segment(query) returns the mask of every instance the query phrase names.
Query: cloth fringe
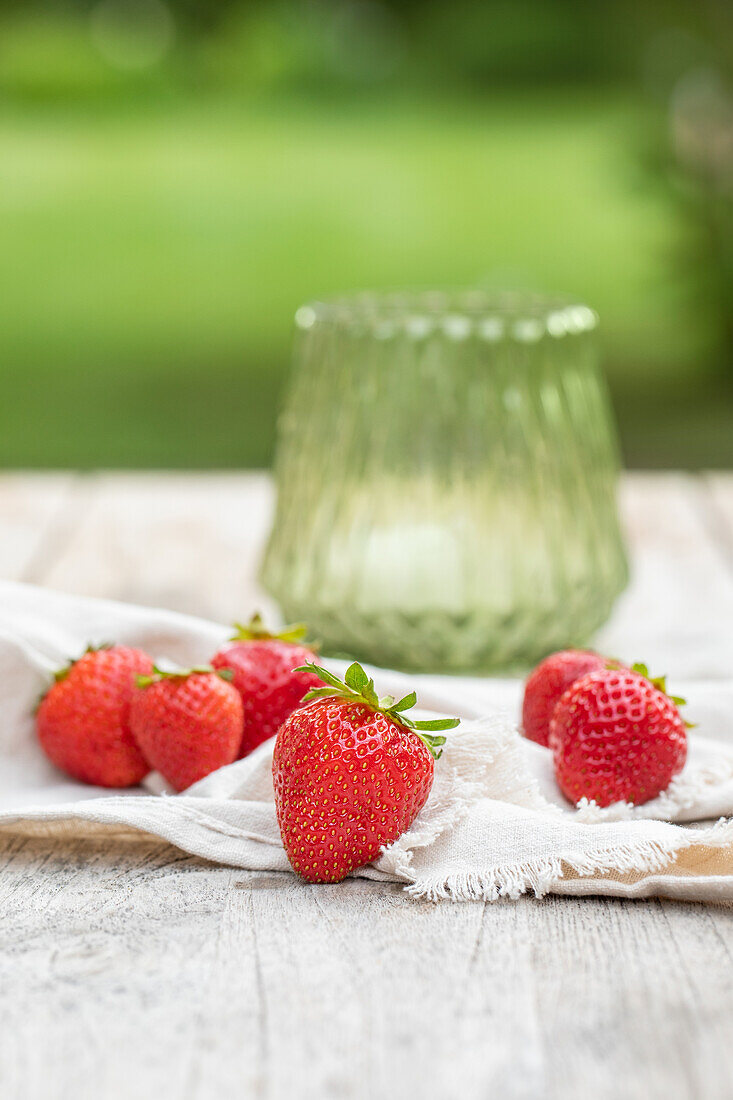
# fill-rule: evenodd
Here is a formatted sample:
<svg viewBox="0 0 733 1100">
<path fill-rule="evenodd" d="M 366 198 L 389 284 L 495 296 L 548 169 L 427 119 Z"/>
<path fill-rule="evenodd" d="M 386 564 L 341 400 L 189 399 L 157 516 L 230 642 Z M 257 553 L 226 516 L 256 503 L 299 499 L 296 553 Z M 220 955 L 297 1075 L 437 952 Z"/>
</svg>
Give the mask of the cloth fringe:
<svg viewBox="0 0 733 1100">
<path fill-rule="evenodd" d="M 655 799 L 639 806 L 623 802 L 614 803 L 606 807 L 600 807 L 593 800 L 581 799 L 577 805 L 577 820 L 585 824 L 641 819 L 651 819 L 672 820 L 702 801 L 712 788 L 733 778 L 733 756 L 725 755 L 715 764 L 708 764 L 690 772 L 684 771 L 673 780 L 665 791 Z"/>
<path fill-rule="evenodd" d="M 607 874 L 653 873 L 663 870 L 682 851 L 692 846 L 725 847 L 733 844 L 733 819 L 721 818 L 716 824 L 705 830 L 680 830 L 680 837 L 668 843 L 643 840 L 601 851 L 560 855 L 526 862 L 493 867 L 482 873 L 466 872 L 451 874 L 439 883 L 412 882 L 404 888 L 410 896 L 436 902 L 443 900 L 458 901 L 494 901 L 504 897 L 515 900 L 530 891 L 540 899 L 571 871 L 581 878 Z"/>
</svg>

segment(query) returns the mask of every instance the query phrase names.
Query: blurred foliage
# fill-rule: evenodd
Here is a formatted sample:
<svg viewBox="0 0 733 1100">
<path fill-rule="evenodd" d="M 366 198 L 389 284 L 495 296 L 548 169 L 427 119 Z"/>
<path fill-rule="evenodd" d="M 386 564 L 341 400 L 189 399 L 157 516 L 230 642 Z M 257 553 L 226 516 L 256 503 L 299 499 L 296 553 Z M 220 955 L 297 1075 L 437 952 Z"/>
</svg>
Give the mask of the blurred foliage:
<svg viewBox="0 0 733 1100">
<path fill-rule="evenodd" d="M 692 66 L 712 63 L 730 70 L 733 54 L 733 7 L 725 0 L 619 0 L 605 4 L 590 4 L 585 0 L 207 0 L 47 0 L 1 0 L 0 78 L 7 93 L 30 99 L 129 94 L 133 89 L 148 91 L 159 82 L 180 90 L 219 87 L 247 92 L 362 90 L 376 86 L 465 89 L 480 93 L 492 88 L 650 82 L 662 88 Z"/>
<path fill-rule="evenodd" d="M 350 287 L 487 281 L 532 285 L 581 295 L 602 314 L 606 361 L 628 460 L 642 465 L 733 465 L 733 99 L 733 5 L 722 0 L 617 0 L 613 5 L 561 0 L 62 0 L 45 4 L 0 0 L 0 328 L 4 400 L 0 405 L 0 462 L 13 465 L 248 465 L 271 461 L 276 404 L 287 368 L 291 314 L 302 299 Z"/>
</svg>

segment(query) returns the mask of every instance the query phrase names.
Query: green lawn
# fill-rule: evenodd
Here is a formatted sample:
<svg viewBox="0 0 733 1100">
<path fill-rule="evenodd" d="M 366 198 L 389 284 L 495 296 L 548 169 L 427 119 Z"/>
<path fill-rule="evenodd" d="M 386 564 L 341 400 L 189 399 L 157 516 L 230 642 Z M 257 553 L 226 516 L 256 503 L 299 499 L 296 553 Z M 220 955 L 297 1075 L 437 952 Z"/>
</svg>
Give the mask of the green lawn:
<svg viewBox="0 0 733 1100">
<path fill-rule="evenodd" d="M 372 285 L 465 283 L 488 279 L 568 291 L 582 296 L 602 314 L 607 364 L 615 391 L 632 402 L 639 376 L 651 392 L 667 378 L 686 387 L 716 334 L 695 303 L 695 282 L 684 266 L 695 239 L 663 182 L 643 168 L 651 124 L 631 102 L 614 95 L 580 97 L 578 93 L 429 108 L 399 101 L 323 108 L 214 102 L 120 111 L 6 110 L 0 117 L 0 334 L 1 341 L 0 462 L 7 465 L 213 466 L 266 464 L 271 459 L 276 405 L 287 366 L 292 312 L 302 300 L 334 290 Z"/>
</svg>

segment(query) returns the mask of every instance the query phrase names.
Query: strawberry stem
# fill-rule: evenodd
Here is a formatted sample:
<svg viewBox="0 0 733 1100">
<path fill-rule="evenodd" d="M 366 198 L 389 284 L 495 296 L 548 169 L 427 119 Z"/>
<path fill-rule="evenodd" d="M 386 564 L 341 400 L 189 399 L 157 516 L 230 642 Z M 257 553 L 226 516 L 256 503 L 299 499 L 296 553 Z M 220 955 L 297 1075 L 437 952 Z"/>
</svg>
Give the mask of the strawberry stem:
<svg viewBox="0 0 733 1100">
<path fill-rule="evenodd" d="M 70 659 L 67 664 L 57 669 L 53 674 L 55 683 L 63 681 L 68 675 L 73 667 L 81 658 L 79 657 Z M 103 651 L 113 648 L 113 643 L 109 642 L 104 642 L 97 644 L 89 643 L 84 650 L 82 656 L 92 653 Z"/>
<path fill-rule="evenodd" d="M 52 673 L 54 685 L 60 683 L 68 677 L 71 671 L 81 658 L 77 657 L 69 660 L 65 665 L 58 668 Z M 97 644 L 89 643 L 85 649 L 81 656 L 113 648 L 113 643 L 109 642 L 105 642 Z M 37 700 L 33 713 L 36 713 L 42 702 L 48 692 L 44 691 Z"/>
<path fill-rule="evenodd" d="M 671 695 L 667 690 L 666 683 L 666 675 L 659 677 L 654 677 L 650 675 L 647 665 L 641 662 L 637 662 L 631 665 L 631 670 L 647 679 L 656 689 L 667 696 L 678 708 L 687 704 L 687 700 L 680 696 Z M 695 724 L 687 721 L 683 719 L 685 725 L 688 729 L 695 728 Z"/>
<path fill-rule="evenodd" d="M 346 671 L 343 681 L 326 669 L 311 662 L 292 670 L 314 673 L 323 682 L 324 686 L 311 689 L 303 698 L 304 703 L 317 698 L 335 697 L 362 704 L 375 712 L 382 713 L 395 723 L 416 734 L 425 744 L 435 759 L 440 757 L 446 737 L 432 735 L 437 732 L 455 728 L 461 720 L 457 718 L 450 718 L 416 721 L 403 713 L 417 704 L 416 692 L 411 692 L 396 702 L 390 694 L 379 699 L 372 680 L 358 662 L 352 663 Z"/>
<path fill-rule="evenodd" d="M 184 679 L 194 674 L 214 674 L 226 681 L 232 681 L 234 673 L 230 668 L 216 669 L 210 666 L 196 666 L 185 669 L 166 670 L 154 665 L 152 673 L 145 675 L 137 674 L 136 679 L 136 687 L 145 688 L 164 679 Z"/>
<path fill-rule="evenodd" d="M 232 623 L 235 633 L 230 640 L 235 641 L 245 641 L 278 640 L 291 643 L 299 643 L 304 641 L 307 633 L 307 626 L 302 623 L 294 624 L 284 627 L 281 631 L 273 633 L 266 628 L 262 617 L 258 611 L 252 617 L 247 625 L 237 622 Z"/>
</svg>

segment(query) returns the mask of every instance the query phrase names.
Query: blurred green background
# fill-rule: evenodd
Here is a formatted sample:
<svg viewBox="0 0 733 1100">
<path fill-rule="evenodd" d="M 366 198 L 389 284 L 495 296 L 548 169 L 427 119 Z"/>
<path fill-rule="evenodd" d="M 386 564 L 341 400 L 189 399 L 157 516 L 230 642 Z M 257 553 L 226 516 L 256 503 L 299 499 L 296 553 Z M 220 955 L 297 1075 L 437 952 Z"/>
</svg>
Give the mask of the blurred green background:
<svg viewBox="0 0 733 1100">
<path fill-rule="evenodd" d="M 101 0 L 38 5 L 0 0 L 0 462 L 6 466 L 261 466 L 272 461 L 276 409 L 288 367 L 292 316 L 301 301 L 340 290 L 398 285 L 504 284 L 577 294 L 601 313 L 604 357 L 628 465 L 647 466 L 733 466 L 733 6 L 726 0 L 590 3 L 586 0 L 268 0 Z"/>
</svg>

